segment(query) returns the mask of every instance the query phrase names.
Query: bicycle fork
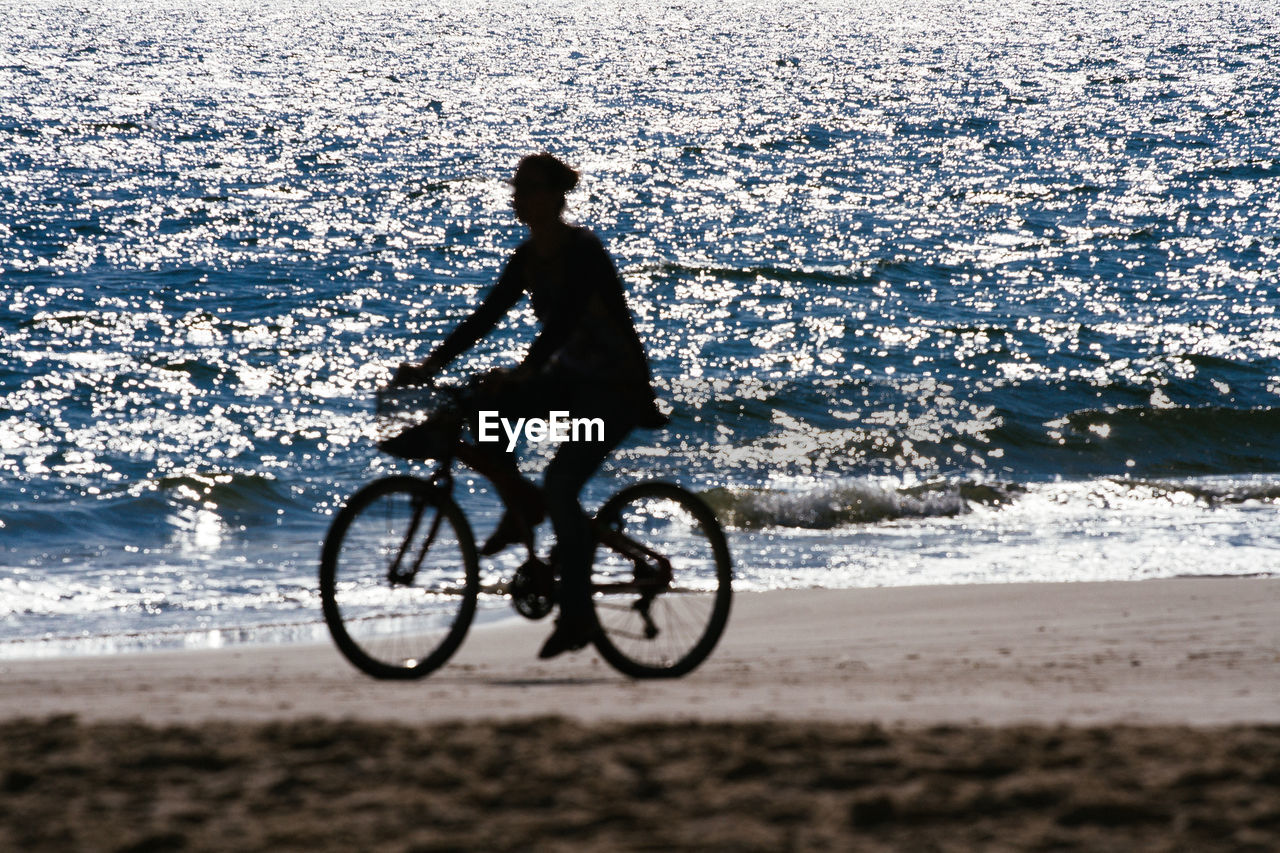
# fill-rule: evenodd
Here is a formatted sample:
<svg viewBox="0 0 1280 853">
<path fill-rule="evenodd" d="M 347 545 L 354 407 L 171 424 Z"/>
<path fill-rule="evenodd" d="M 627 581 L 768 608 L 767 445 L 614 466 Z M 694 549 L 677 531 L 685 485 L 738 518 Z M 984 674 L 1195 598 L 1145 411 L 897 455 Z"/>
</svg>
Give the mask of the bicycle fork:
<svg viewBox="0 0 1280 853">
<path fill-rule="evenodd" d="M 420 499 L 416 504 L 409 527 L 395 557 L 388 568 L 387 579 L 392 586 L 412 584 L 426 555 L 438 534 L 442 520 L 442 514 L 438 510 L 434 515 L 426 538 L 413 561 L 411 566 L 405 567 L 406 558 L 429 502 Z"/>
</svg>

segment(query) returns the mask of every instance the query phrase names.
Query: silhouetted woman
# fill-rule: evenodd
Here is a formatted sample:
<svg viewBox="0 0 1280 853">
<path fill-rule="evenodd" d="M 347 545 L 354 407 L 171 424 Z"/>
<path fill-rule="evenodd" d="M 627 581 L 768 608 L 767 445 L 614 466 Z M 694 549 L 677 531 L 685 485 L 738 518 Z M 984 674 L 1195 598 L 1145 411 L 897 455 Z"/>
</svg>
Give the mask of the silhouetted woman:
<svg viewBox="0 0 1280 853">
<path fill-rule="evenodd" d="M 514 212 L 530 235 L 512 254 L 495 286 L 477 308 L 419 365 L 401 365 L 392 385 L 424 383 L 486 335 L 528 293 L 541 328 L 523 361 L 513 370 L 489 375 L 470 407 L 474 410 L 497 410 L 501 418 L 546 417 L 550 411 L 568 411 L 573 418 L 601 418 L 605 424 L 603 440 L 563 442 L 545 471 L 542 492 L 520 475 L 513 456 L 501 450 L 505 443 L 472 445 L 460 458 L 494 482 L 507 510 L 480 552 L 489 556 L 518 541 L 530 541 L 530 529 L 549 513 L 557 541 L 557 563 L 561 575 L 560 614 L 555 630 L 539 654 L 545 658 L 585 646 L 598 630 L 589 593 L 594 544 L 589 521 L 577 501 L 584 484 L 635 426 L 659 426 L 663 419 L 656 409 L 647 359 L 631 318 L 617 271 L 600 241 L 587 229 L 564 221 L 565 195 L 578 184 L 578 173 L 551 154 L 543 153 L 522 158 L 512 179 Z M 386 448 L 411 457 L 403 448 Z"/>
</svg>

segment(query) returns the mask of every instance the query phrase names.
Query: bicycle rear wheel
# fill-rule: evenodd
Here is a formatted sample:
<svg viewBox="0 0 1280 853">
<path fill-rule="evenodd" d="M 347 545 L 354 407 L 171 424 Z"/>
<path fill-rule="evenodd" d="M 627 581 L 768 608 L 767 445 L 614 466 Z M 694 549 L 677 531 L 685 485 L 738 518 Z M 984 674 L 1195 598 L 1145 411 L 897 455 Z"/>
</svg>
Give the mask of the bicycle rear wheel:
<svg viewBox="0 0 1280 853">
<path fill-rule="evenodd" d="M 336 646 L 351 663 L 371 676 L 385 679 L 422 677 L 445 663 L 461 644 L 474 614 L 479 585 L 478 563 L 473 539 L 467 520 L 451 497 L 436 486 L 415 477 L 396 476 L 373 481 L 355 494 L 333 520 L 322 551 L 320 582 L 324 616 Z"/>
<path fill-rule="evenodd" d="M 714 649 L 727 623 L 731 601 L 731 560 L 723 532 L 711 509 L 697 496 L 674 484 L 651 482 L 627 487 L 607 501 L 594 518 L 599 545 L 592 576 L 594 605 L 601 630 L 594 644 L 602 657 L 622 673 L 637 678 L 679 677 L 695 669 Z"/>
</svg>

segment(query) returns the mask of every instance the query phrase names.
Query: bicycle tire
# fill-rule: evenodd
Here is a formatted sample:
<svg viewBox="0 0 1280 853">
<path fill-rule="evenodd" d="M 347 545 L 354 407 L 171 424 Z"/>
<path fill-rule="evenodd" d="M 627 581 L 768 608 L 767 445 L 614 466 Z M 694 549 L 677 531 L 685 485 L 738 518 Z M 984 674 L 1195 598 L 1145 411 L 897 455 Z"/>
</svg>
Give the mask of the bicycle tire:
<svg viewBox="0 0 1280 853">
<path fill-rule="evenodd" d="M 672 678 L 686 675 L 702 663 L 715 648 L 727 624 L 732 598 L 732 565 L 725 535 L 712 510 L 702 499 L 678 485 L 655 481 L 628 486 L 606 501 L 594 518 L 598 531 L 624 531 L 627 537 L 669 558 L 673 574 L 667 589 L 653 596 L 647 610 L 648 623 L 658 632 L 650 637 L 641 609 L 642 592 L 628 590 L 627 576 L 636 574 L 635 563 L 611 548 L 599 545 L 593 570 L 593 599 L 600 629 L 593 643 L 602 657 L 619 672 L 635 678 Z"/>
<path fill-rule="evenodd" d="M 367 674 L 378 679 L 419 679 L 445 664 L 461 644 L 474 615 L 479 587 L 479 569 L 473 535 L 465 516 L 447 492 L 422 479 L 409 476 L 395 476 L 374 480 L 354 494 L 332 521 L 321 553 L 320 580 L 323 615 L 335 644 L 347 660 Z M 404 573 L 390 578 L 393 563 Z"/>
</svg>

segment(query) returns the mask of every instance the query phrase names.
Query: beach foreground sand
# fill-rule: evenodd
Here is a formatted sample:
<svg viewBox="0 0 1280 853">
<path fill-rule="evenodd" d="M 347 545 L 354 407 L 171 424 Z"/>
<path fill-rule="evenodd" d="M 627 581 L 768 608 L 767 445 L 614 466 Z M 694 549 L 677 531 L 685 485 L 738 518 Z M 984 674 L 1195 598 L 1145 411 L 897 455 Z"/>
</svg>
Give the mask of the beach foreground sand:
<svg viewBox="0 0 1280 853">
<path fill-rule="evenodd" d="M 422 683 L 385 684 L 362 677 L 327 646 L 262 648 L 0 663 L 0 849 L 148 850 L 785 849 L 1280 849 L 1280 580 L 1189 579 L 1133 583 L 1020 585 L 740 594 L 724 642 L 704 668 L 679 682 L 629 683 L 589 653 L 541 664 L 532 655 L 549 624 L 513 623 L 475 630 L 454 663 Z"/>
</svg>

